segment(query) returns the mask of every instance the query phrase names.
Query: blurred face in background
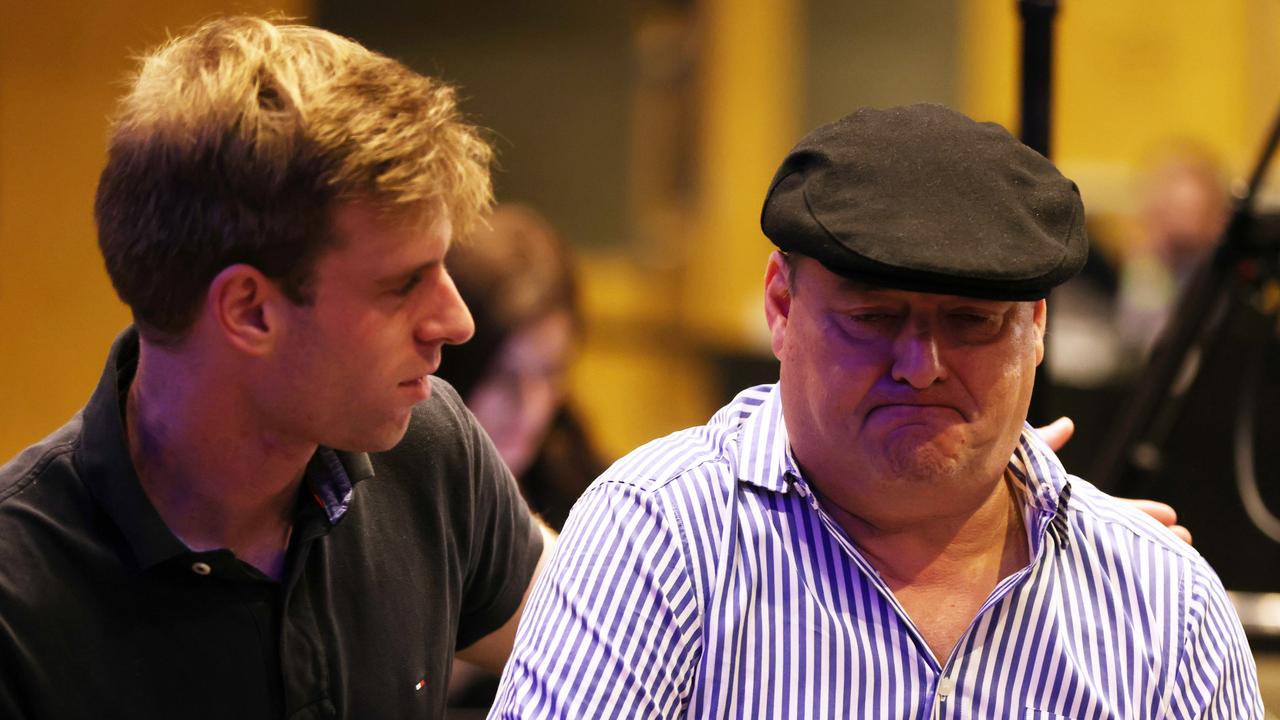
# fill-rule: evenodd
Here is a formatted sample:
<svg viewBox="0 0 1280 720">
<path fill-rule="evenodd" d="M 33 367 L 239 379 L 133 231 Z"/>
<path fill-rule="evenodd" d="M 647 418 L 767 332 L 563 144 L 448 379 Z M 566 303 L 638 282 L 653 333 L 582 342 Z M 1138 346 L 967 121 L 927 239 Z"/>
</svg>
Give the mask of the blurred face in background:
<svg viewBox="0 0 1280 720">
<path fill-rule="evenodd" d="M 1221 173 L 1213 163 L 1203 158 L 1174 156 L 1164 162 L 1148 177 L 1141 201 L 1141 218 L 1148 241 L 1162 262 L 1179 275 L 1189 272 L 1217 246 L 1228 219 L 1230 210 L 1230 194 Z"/>
<path fill-rule="evenodd" d="M 546 219 L 529 206 L 507 203 L 496 207 L 486 229 L 451 248 L 446 263 L 475 321 L 476 331 L 470 343 L 445 348 L 439 375 L 455 387 L 494 443 L 515 476 L 520 479 L 542 454 L 543 444 L 566 401 L 566 375 L 580 327 L 572 251 Z"/>
<path fill-rule="evenodd" d="M 491 437 L 503 459 L 517 478 L 525 472 L 534 459 L 556 412 L 564 401 L 567 375 L 573 352 L 575 337 L 575 324 L 569 311 L 556 310 L 526 325 L 510 335 L 500 348 L 489 372 L 484 375 L 465 399 L 476 418 Z"/>
</svg>

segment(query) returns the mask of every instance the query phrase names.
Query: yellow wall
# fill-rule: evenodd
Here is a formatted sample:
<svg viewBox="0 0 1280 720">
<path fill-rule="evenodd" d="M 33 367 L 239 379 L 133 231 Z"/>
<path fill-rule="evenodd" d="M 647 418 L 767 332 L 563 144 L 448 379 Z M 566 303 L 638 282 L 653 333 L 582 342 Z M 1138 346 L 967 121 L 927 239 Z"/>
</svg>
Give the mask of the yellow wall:
<svg viewBox="0 0 1280 720">
<path fill-rule="evenodd" d="M 717 345 L 740 348 L 764 326 L 760 301 L 765 261 L 772 246 L 759 230 L 760 206 L 774 170 L 800 135 L 797 119 L 801 110 L 799 49 L 803 3 L 799 0 L 707 0 L 701 4 L 703 46 L 701 87 L 697 216 L 688 257 L 685 315 L 690 327 Z"/>
<path fill-rule="evenodd" d="M 306 0 L 243 0 L 235 5 L 215 0 L 103 2 L 52 0 L 36 3 L 0 2 L 0 359 L 0 462 L 59 426 L 82 405 L 95 384 L 111 338 L 128 322 L 127 310 L 116 300 L 97 253 L 92 217 L 92 198 L 105 150 L 106 120 L 131 64 L 129 58 L 165 39 L 167 29 L 176 31 L 210 14 L 233 11 L 260 12 L 275 8 L 294 16 L 305 12 Z"/>
<path fill-rule="evenodd" d="M 1153 4 L 1146 0 L 1062 0 L 1055 28 L 1054 159 L 1079 184 L 1095 224 L 1095 245 L 1109 260 L 1120 261 L 1139 235 L 1132 222 L 1137 170 L 1147 155 L 1169 140 L 1194 139 L 1214 150 L 1237 176 L 1248 172 L 1280 101 L 1280 4 L 1273 0 L 1230 0 Z M 589 295 L 589 312 L 612 326 L 634 327 L 634 318 L 649 311 L 677 314 L 691 343 L 704 349 L 766 353 L 761 302 L 762 261 L 771 247 L 758 228 L 759 208 L 767 183 L 784 153 L 804 131 L 805 89 L 824 84 L 806 80 L 801 58 L 839 54 L 829 48 L 807 48 L 805 43 L 840 37 L 840 32 L 806 34 L 806 0 L 703 0 L 697 4 L 700 19 L 697 188 L 686 232 L 668 248 L 687 246 L 682 274 L 660 275 L 613 262 L 607 272 L 590 271 L 603 290 Z M 607 451 L 614 455 L 663 432 L 697 422 L 714 410 L 713 370 L 708 360 L 681 356 L 642 331 L 625 343 L 616 339 L 587 349 L 576 389 Z M 954 84 L 956 105 L 975 116 L 1017 128 L 1020 42 L 1017 0 L 956 0 Z M 897 73 L 922 72 L 910 48 L 881 60 Z M 825 84 L 847 110 L 868 100 L 863 90 Z M 853 69 L 849 75 L 883 73 L 874 63 Z M 618 390 L 646 401 L 619 403 Z M 640 291 L 622 295 L 613 290 L 621 285 Z M 896 95 L 902 101 L 941 99 Z M 620 297 L 645 296 L 630 306 Z"/>
<path fill-rule="evenodd" d="M 778 163 L 798 137 L 800 70 L 798 62 L 803 0 L 704 0 L 695 10 L 698 37 L 695 196 L 675 203 L 679 220 L 664 225 L 679 238 L 661 238 L 662 263 L 636 262 L 636 257 L 583 257 L 583 299 L 587 317 L 587 336 L 573 376 L 572 390 L 604 455 L 612 459 L 655 437 L 706 421 L 723 400 L 707 351 L 758 348 L 765 330 L 761 294 L 765 261 L 772 246 L 759 230 L 758 213 L 765 189 Z"/>
<path fill-rule="evenodd" d="M 1272 0 L 1228 0 L 1153 4 L 1144 0 L 1109 0 L 1105 2 L 1073 2 L 1061 2 L 1056 28 L 1053 153 L 1055 161 L 1079 184 L 1090 211 L 1125 213 L 1132 204 L 1133 170 L 1162 140 L 1195 139 L 1219 154 L 1235 174 L 1248 173 L 1280 102 L 1280 85 L 1274 81 L 1280 64 L 1280 6 Z M 961 0 L 959 89 L 961 107 L 976 116 L 1016 127 L 1019 30 L 1015 0 Z"/>
<path fill-rule="evenodd" d="M 52 1 L 44 3 L 0 3 L 0 339 L 0 460 L 47 433 L 80 407 L 96 380 L 109 341 L 128 320 L 100 267 L 91 220 L 92 195 L 103 152 L 106 119 L 130 58 L 174 31 L 217 11 L 277 9 L 305 16 L 309 0 L 226 0 L 99 2 Z M 686 218 L 687 236 L 667 247 L 686 247 L 685 263 L 639 270 L 622 257 L 588 262 L 588 310 L 607 331 L 600 350 L 587 350 L 577 385 L 608 389 L 584 400 L 611 455 L 678 425 L 701 421 L 709 410 L 709 366 L 695 357 L 668 352 L 664 342 L 697 336 L 702 346 L 740 349 L 760 346 L 760 279 L 769 245 L 758 230 L 759 203 L 776 163 L 801 133 L 804 0 L 704 0 L 696 6 L 699 25 L 697 195 Z M 1247 171 L 1280 98 L 1275 72 L 1280 65 L 1280 5 L 1271 0 L 1152 4 L 1137 0 L 1063 1 L 1059 19 L 1055 119 L 1056 158 L 1080 183 L 1090 209 L 1123 212 L 1130 198 L 1128 178 L 1142 154 L 1162 137 L 1194 135 L 1218 150 L 1238 174 Z M 1015 124 L 1018 50 L 1015 0 L 959 0 L 957 83 L 960 108 L 980 117 Z M 620 390 L 650 400 L 644 408 L 616 402 Z"/>
</svg>

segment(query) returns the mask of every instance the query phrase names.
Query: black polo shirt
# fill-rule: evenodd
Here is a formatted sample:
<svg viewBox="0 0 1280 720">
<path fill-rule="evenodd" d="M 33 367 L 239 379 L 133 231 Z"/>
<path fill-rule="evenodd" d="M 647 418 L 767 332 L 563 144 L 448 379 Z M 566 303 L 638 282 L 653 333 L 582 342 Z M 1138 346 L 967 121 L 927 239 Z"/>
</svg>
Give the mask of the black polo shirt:
<svg viewBox="0 0 1280 720">
<path fill-rule="evenodd" d="M 420 718 L 440 716 L 453 652 L 501 626 L 517 608 L 541 552 L 542 540 L 508 470 L 451 387 L 435 381 L 431 398 L 416 408 L 406 438 L 392 451 L 365 455 L 319 449 L 306 471 L 306 491 L 299 498 L 284 582 L 274 582 L 227 550 L 192 552 L 170 532 L 142 490 L 128 455 L 122 419 L 123 399 L 137 363 L 137 335 L 129 330 L 114 344 L 103 377 L 87 406 L 63 428 L 0 468 L 0 718 Z"/>
</svg>

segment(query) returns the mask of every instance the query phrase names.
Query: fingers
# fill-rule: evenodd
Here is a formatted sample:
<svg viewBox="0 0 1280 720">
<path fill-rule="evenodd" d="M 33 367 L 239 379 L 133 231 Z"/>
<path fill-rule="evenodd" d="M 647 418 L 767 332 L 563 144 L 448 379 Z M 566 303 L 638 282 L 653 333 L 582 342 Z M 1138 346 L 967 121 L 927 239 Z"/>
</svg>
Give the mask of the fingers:
<svg viewBox="0 0 1280 720">
<path fill-rule="evenodd" d="M 1129 503 L 1150 516 L 1168 528 L 1180 539 L 1188 544 L 1192 544 L 1192 536 L 1188 529 L 1183 526 L 1177 524 L 1177 513 L 1173 507 L 1165 503 L 1147 499 L 1117 498 L 1123 501 Z"/>
<path fill-rule="evenodd" d="M 1154 518 L 1159 522 L 1167 527 L 1171 527 L 1175 525 L 1177 521 L 1177 517 L 1176 512 L 1173 507 L 1165 503 L 1147 499 L 1118 498 L 1133 505 L 1138 509 Z"/>
<path fill-rule="evenodd" d="M 1192 545 L 1192 536 L 1188 529 L 1177 523 L 1177 514 L 1173 507 L 1165 503 L 1146 499 L 1118 498 L 1129 503 L 1152 517 L 1166 527 L 1185 543 Z M 1063 416 L 1042 427 L 1035 430 L 1049 447 L 1056 452 L 1064 446 L 1073 434 L 1075 429 L 1074 422 L 1068 417 Z"/>
<path fill-rule="evenodd" d="M 1073 434 L 1075 429 L 1074 422 L 1068 417 L 1063 416 L 1042 427 L 1036 429 L 1036 431 L 1049 447 L 1056 452 L 1063 447 Z"/>
</svg>

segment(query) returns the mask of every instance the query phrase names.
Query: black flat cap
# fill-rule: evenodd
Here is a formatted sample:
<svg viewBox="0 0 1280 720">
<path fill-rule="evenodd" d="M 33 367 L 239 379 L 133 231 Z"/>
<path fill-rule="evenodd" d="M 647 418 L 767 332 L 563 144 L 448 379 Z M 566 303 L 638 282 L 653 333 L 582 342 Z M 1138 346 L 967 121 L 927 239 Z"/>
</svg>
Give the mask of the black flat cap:
<svg viewBox="0 0 1280 720">
<path fill-rule="evenodd" d="M 773 179 L 762 209 L 762 231 L 781 249 L 814 257 L 833 272 L 875 285 L 899 289 L 1007 300 L 1037 300 L 1082 269 L 1088 250 L 1083 208 L 1076 185 L 1061 175 L 1050 162 L 994 123 L 979 123 L 940 105 L 916 105 L 883 110 L 863 109 L 808 134 L 791 150 Z"/>
</svg>

